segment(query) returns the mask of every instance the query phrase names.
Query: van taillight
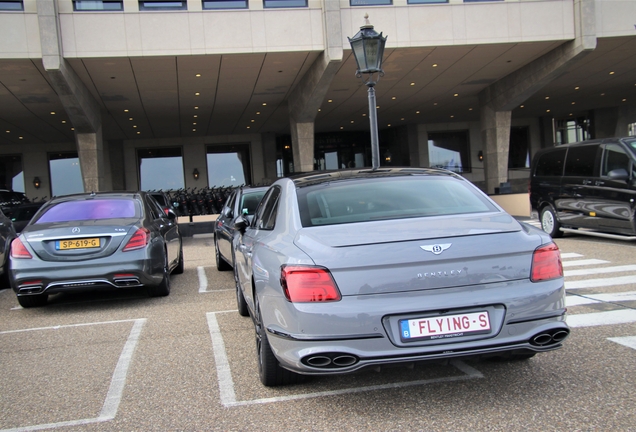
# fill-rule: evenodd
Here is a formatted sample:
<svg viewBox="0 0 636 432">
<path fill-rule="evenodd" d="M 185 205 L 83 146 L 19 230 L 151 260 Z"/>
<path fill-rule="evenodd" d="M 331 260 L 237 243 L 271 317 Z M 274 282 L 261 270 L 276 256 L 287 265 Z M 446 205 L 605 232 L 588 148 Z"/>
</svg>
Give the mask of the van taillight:
<svg viewBox="0 0 636 432">
<path fill-rule="evenodd" d="M 26 248 L 19 238 L 16 238 L 11 244 L 11 251 L 10 253 L 12 258 L 23 259 L 32 259 L 32 255 L 30 253 Z"/>
<path fill-rule="evenodd" d="M 149 234 L 149 230 L 145 228 L 139 228 L 131 238 L 123 249 L 124 252 L 139 249 L 145 247 L 148 243 L 150 238 Z"/>
<path fill-rule="evenodd" d="M 338 301 L 341 299 L 341 295 L 330 273 L 326 268 L 318 267 L 292 265 L 294 266 L 282 266 L 281 271 L 281 285 L 288 300 L 292 302 L 323 302 Z"/>
<path fill-rule="evenodd" d="M 563 271 L 560 253 L 557 244 L 552 243 L 536 248 L 533 254 L 531 273 L 531 281 L 535 282 L 563 277 Z"/>
</svg>

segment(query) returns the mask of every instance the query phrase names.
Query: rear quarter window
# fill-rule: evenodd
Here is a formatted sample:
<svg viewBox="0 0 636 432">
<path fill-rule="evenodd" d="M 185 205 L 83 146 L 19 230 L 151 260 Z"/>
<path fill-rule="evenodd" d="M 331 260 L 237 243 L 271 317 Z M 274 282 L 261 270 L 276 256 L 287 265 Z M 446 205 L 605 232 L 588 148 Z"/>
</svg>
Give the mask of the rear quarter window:
<svg viewBox="0 0 636 432">
<path fill-rule="evenodd" d="M 382 220 L 498 211 L 489 201 L 465 182 L 451 177 L 407 177 L 405 178 L 384 178 L 361 181 L 357 180 L 338 182 L 300 188 L 297 193 L 300 215 L 304 227 Z"/>
<path fill-rule="evenodd" d="M 121 218 L 139 218 L 141 210 L 139 202 L 131 199 L 91 199 L 93 200 L 71 201 L 60 202 L 48 208 L 34 223 L 46 223 L 72 221 L 99 220 Z"/>
<path fill-rule="evenodd" d="M 535 176 L 562 176 L 566 152 L 565 148 L 544 153 L 540 155 L 536 165 Z"/>
</svg>

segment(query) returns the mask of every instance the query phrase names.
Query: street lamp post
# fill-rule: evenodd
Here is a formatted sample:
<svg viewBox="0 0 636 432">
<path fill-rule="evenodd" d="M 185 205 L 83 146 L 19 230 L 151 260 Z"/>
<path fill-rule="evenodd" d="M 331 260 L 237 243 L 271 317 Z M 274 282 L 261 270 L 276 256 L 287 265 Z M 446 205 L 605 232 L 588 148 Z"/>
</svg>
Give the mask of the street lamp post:
<svg viewBox="0 0 636 432">
<path fill-rule="evenodd" d="M 372 168 L 375 169 L 379 168 L 380 164 L 376 99 L 374 86 L 385 73 L 381 68 L 384 49 L 387 37 L 383 37 L 381 32 L 378 34 L 368 20 L 368 15 L 365 15 L 365 24 L 360 27 L 360 31 L 352 38 L 348 38 L 357 64 L 356 77 L 361 78 L 363 74 L 368 74 L 367 78 L 363 79 L 368 88 L 369 114 L 371 138 L 372 162 Z M 377 80 L 373 77 L 377 73 Z"/>
</svg>

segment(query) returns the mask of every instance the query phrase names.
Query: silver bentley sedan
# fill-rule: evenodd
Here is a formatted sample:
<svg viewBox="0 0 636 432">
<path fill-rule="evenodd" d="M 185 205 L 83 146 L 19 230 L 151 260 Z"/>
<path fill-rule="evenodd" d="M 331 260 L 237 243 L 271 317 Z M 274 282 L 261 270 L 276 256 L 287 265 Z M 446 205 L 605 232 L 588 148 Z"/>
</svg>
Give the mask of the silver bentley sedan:
<svg viewBox="0 0 636 432">
<path fill-rule="evenodd" d="M 239 314 L 252 316 L 255 328 L 260 380 L 266 387 L 296 382 L 302 375 L 338 374 L 389 364 L 464 357 L 495 356 L 511 359 L 528 359 L 536 354 L 560 348 L 568 335 L 563 274 L 559 249 L 546 233 L 514 219 L 467 180 L 451 172 L 438 169 L 414 168 L 378 168 L 320 172 L 277 180 L 265 194 L 251 223 L 241 217 L 234 223 L 241 234 L 234 240 L 236 289 Z"/>
</svg>

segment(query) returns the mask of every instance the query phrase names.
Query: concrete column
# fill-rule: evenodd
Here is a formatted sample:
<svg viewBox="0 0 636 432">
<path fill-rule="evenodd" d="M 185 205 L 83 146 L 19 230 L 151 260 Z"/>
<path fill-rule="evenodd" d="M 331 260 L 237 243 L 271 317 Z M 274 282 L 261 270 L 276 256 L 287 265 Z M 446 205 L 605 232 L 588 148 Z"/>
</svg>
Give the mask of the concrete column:
<svg viewBox="0 0 636 432">
<path fill-rule="evenodd" d="M 260 182 L 264 184 L 270 184 L 277 179 L 277 165 L 276 167 L 277 160 L 276 137 L 274 133 L 262 133 L 263 161 L 265 172 L 264 177 Z"/>
<path fill-rule="evenodd" d="M 76 133 L 76 141 L 81 170 L 84 184 L 84 191 L 88 192 L 104 190 L 103 186 L 105 182 L 103 177 L 104 169 L 104 156 L 101 129 L 96 133 Z"/>
<path fill-rule="evenodd" d="M 482 142 L 485 147 L 484 165 L 486 185 L 486 193 L 491 194 L 495 192 L 495 188 L 500 186 L 500 183 L 508 181 L 508 160 L 510 136 L 511 118 L 511 111 L 496 111 L 491 105 L 481 106 L 481 126 Z"/>
<path fill-rule="evenodd" d="M 294 154 L 294 172 L 312 171 L 314 154 L 314 121 L 331 83 L 341 65 L 343 56 L 340 3 L 336 1 L 322 1 L 325 42 L 326 50 L 320 55 L 297 84 L 292 90 L 288 99 L 288 107 L 292 140 L 292 147 Z"/>
<path fill-rule="evenodd" d="M 110 140 L 108 143 L 108 151 L 110 163 L 111 183 L 111 190 L 126 190 L 124 159 L 124 151 L 123 140 Z"/>
<path fill-rule="evenodd" d="M 77 147 L 84 184 L 85 191 L 99 191 L 107 189 L 104 174 L 104 158 L 102 140 L 102 122 L 100 106 L 75 72 L 65 60 L 63 55 L 57 7 L 57 0 L 38 0 L 37 5 L 40 39 L 42 50 L 42 61 L 52 86 L 58 95 L 75 129 Z"/>
<path fill-rule="evenodd" d="M 314 171 L 314 122 L 305 122 L 299 123 L 291 119 L 291 128 L 292 144 L 294 167 L 294 173 Z"/>
</svg>

